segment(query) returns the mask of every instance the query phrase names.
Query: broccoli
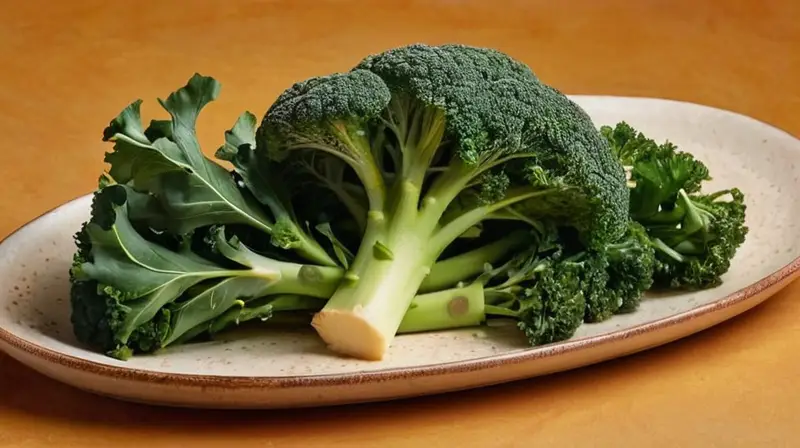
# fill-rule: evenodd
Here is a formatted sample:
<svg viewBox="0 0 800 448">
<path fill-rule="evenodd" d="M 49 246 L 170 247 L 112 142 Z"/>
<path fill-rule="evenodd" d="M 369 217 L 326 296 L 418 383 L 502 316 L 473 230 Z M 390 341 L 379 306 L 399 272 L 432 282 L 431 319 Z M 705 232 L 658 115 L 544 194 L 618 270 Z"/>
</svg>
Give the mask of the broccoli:
<svg viewBox="0 0 800 448">
<path fill-rule="evenodd" d="M 659 289 L 703 289 L 716 286 L 721 282 L 721 276 L 729 270 L 731 261 L 744 241 L 749 230 L 745 223 L 746 209 L 743 193 L 737 187 L 709 193 L 702 193 L 703 183 L 712 179 L 707 166 L 689 153 L 678 151 L 677 146 L 669 142 L 658 144 L 622 121 L 615 126 L 602 126 L 601 132 L 609 142 L 613 153 L 630 172 L 630 216 L 644 227 L 656 252 L 652 287 Z"/>
<path fill-rule="evenodd" d="M 526 66 L 497 51 L 460 45 L 410 45 L 367 57 L 348 72 L 306 79 L 283 92 L 265 113 L 257 132 L 255 155 L 280 165 L 293 165 L 317 152 L 319 158 L 336 157 L 348 165 L 348 174 L 361 185 L 353 193 L 340 189 L 363 208 L 364 230 L 344 280 L 322 310 L 314 317 L 312 325 L 333 352 L 374 361 L 382 358 L 395 335 L 406 310 L 434 264 L 453 242 L 483 221 L 516 214 L 524 220 L 543 220 L 574 228 L 585 247 L 599 248 L 623 236 L 627 224 L 628 196 L 622 167 L 584 111 L 558 91 L 540 82 Z M 476 196 L 480 201 L 456 214 L 447 212 L 463 196 Z"/>
<path fill-rule="evenodd" d="M 368 56 L 348 71 L 302 80 L 281 93 L 259 121 L 251 112 L 241 113 L 212 159 L 203 155 L 195 130 L 198 114 L 220 94 L 217 80 L 197 74 L 159 103 L 171 117 L 142 126 L 140 99 L 130 104 L 104 128 L 103 140 L 114 145 L 104 159 L 110 166 L 94 192 L 90 216 L 75 236 L 76 250 L 70 272 L 73 329 L 78 341 L 119 359 L 207 338 L 249 321 L 312 327 L 333 352 L 369 360 L 383 359 L 396 334 L 476 326 L 492 319 L 511 319 L 534 346 L 571 338 L 580 326 L 635 311 L 649 289 L 708 288 L 718 284 L 746 236 L 744 195 L 736 187 L 709 193 L 702 188 L 711 178 L 707 166 L 669 142 L 658 144 L 624 122 L 596 128 L 586 113 L 559 91 L 541 82 L 528 66 L 496 50 L 458 45 L 431 46 L 415 44 Z"/>
</svg>

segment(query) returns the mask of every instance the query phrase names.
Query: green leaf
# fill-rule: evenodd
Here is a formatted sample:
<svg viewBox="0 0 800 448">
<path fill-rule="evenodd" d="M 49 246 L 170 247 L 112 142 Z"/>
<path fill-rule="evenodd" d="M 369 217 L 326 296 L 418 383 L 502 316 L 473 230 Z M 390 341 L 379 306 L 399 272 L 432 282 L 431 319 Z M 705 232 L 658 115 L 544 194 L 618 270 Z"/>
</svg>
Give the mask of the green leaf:
<svg viewBox="0 0 800 448">
<path fill-rule="evenodd" d="M 196 120 L 203 107 L 216 98 L 219 92 L 219 84 L 212 78 L 195 75 L 189 81 L 187 85 L 170 94 L 167 100 L 158 100 L 171 116 L 170 127 L 163 121 L 154 121 L 146 133 L 142 129 L 139 100 L 130 105 L 112 121 L 104 133 L 104 140 L 114 142 L 114 151 L 106 155 L 106 162 L 112 165 L 109 173 L 117 182 L 127 184 L 140 191 L 148 191 L 156 196 L 171 219 L 171 230 L 178 233 L 184 233 L 200 227 L 215 224 L 248 224 L 268 233 L 272 232 L 273 224 L 258 206 L 244 196 L 232 176 L 225 168 L 209 159 L 203 154 L 195 132 Z M 151 141 L 146 134 L 157 139 Z"/>
<path fill-rule="evenodd" d="M 260 278 L 246 277 L 233 277 L 222 280 L 201 293 L 171 308 L 172 324 L 172 329 L 169 335 L 163 343 L 164 347 L 175 341 L 198 325 L 213 320 L 235 306 L 239 302 L 258 297 L 266 293 L 273 284 Z"/>
<path fill-rule="evenodd" d="M 84 230 L 91 244 L 91 262 L 83 262 L 75 274 L 78 279 L 93 280 L 113 288 L 117 299 L 128 309 L 117 335 L 120 342 L 125 343 L 135 328 L 152 319 L 160 309 L 177 298 L 190 287 L 204 280 L 231 274 L 212 263 L 176 252 L 149 241 L 137 232 L 129 220 L 126 203 L 127 195 L 125 187 L 115 185 L 104 188 L 96 194 L 93 220 L 86 225 Z"/>
<path fill-rule="evenodd" d="M 217 158 L 235 163 L 240 155 L 240 150 L 244 148 L 254 149 L 256 146 L 256 138 L 257 120 L 255 115 L 248 111 L 240 115 L 233 127 L 225 132 L 225 144 L 217 150 L 216 155 Z"/>
<path fill-rule="evenodd" d="M 274 244 L 285 249 L 296 247 L 302 238 L 302 230 L 297 226 L 295 217 L 290 204 L 289 194 L 284 187 L 284 183 L 270 168 L 268 162 L 257 158 L 254 153 L 255 145 L 256 119 L 252 113 L 246 111 L 237 120 L 233 128 L 225 132 L 225 145 L 219 148 L 216 153 L 216 157 L 231 163 L 249 192 L 262 204 L 268 207 L 281 232 L 273 231 Z"/>
<path fill-rule="evenodd" d="M 114 137 L 115 134 L 122 134 L 128 136 L 132 141 L 146 144 L 151 141 L 145 135 L 144 129 L 142 128 L 140 111 L 141 109 L 142 100 L 138 99 L 125 108 L 120 114 L 111 121 L 109 125 L 104 131 L 102 140 L 107 141 Z"/>
<path fill-rule="evenodd" d="M 172 141 L 172 122 L 169 120 L 151 120 L 149 127 L 145 131 L 145 135 L 149 141 L 153 142 L 162 138 L 165 138 Z"/>
<path fill-rule="evenodd" d="M 127 192 L 127 212 L 130 219 L 135 222 L 145 222 L 152 228 L 156 230 L 161 231 L 170 227 L 169 220 L 161 204 L 156 197 L 150 194 L 137 191 L 129 187 L 124 186 Z"/>
<path fill-rule="evenodd" d="M 255 138 L 257 121 L 255 115 L 246 111 L 237 120 L 233 127 L 225 132 L 225 144 L 217 150 L 216 157 L 231 163 L 248 191 L 256 200 L 269 209 L 274 220 L 271 243 L 277 247 L 284 249 L 295 249 L 308 259 L 327 266 L 336 266 L 335 262 L 313 237 L 303 231 L 293 210 L 289 193 L 286 189 L 287 184 L 271 167 L 268 161 L 254 156 Z"/>
<path fill-rule="evenodd" d="M 252 251 L 243 244 L 240 241 L 235 235 L 231 238 L 227 238 L 224 227 L 220 226 L 214 226 L 209 232 L 207 243 L 217 252 L 229 259 L 249 268 L 258 268 L 260 264 L 263 264 L 264 257 Z"/>
<path fill-rule="evenodd" d="M 195 334 L 197 325 L 208 325 L 228 309 L 241 302 L 269 294 L 293 294 L 324 298 L 329 297 L 337 287 L 343 274 L 342 269 L 280 261 L 259 255 L 233 237 L 226 239 L 224 226 L 212 228 L 209 236 L 204 240 L 188 235 L 177 235 L 136 227 L 130 220 L 131 211 L 142 214 L 142 204 L 147 204 L 148 196 L 135 191 L 128 185 L 110 184 L 95 192 L 91 218 L 74 238 L 78 247 L 70 274 L 74 325 L 80 341 L 99 348 L 110 355 L 123 358 L 129 352 L 149 352 Z M 212 261 L 219 258 L 237 263 L 239 267 L 230 268 Z M 204 242 L 211 245 L 206 248 L 196 245 Z"/>
</svg>

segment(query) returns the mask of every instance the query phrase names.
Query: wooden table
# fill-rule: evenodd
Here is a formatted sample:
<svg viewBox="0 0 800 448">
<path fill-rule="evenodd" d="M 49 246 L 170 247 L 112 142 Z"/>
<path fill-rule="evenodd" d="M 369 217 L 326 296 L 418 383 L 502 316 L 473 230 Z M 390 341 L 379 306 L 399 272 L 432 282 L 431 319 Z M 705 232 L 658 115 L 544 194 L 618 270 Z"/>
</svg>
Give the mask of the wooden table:
<svg viewBox="0 0 800 448">
<path fill-rule="evenodd" d="M 4 235 L 44 211 L 92 189 L 103 167 L 101 133 L 108 120 L 130 101 L 140 96 L 149 102 L 180 85 L 195 71 L 215 76 L 224 84 L 221 99 L 201 116 L 200 133 L 208 148 L 215 148 L 234 115 L 247 108 L 260 115 L 280 91 L 297 79 L 348 68 L 364 54 L 411 42 L 460 42 L 499 48 L 527 62 L 545 80 L 567 92 L 666 97 L 733 109 L 800 135 L 800 4 L 796 0 L 726 1 L 531 0 L 335 1 L 192 1 L 76 1 L 3 1 L 0 23 L 0 135 L 2 139 L 0 235 Z M 27 447 L 56 443 L 66 446 L 252 446 L 509 447 L 513 446 L 672 447 L 797 446 L 800 442 L 793 424 L 800 414 L 800 318 L 800 286 L 794 285 L 748 314 L 694 337 L 640 355 L 546 378 L 445 396 L 347 408 L 277 412 L 206 412 L 137 406 L 88 395 L 45 378 L 0 354 L 0 446 Z"/>
</svg>

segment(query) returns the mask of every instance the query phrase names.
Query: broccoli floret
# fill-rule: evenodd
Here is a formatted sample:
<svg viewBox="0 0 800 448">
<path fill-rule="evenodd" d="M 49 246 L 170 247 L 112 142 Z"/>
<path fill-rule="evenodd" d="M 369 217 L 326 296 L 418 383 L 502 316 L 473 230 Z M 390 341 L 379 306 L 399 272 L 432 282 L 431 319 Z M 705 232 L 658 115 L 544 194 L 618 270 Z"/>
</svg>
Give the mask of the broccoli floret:
<svg viewBox="0 0 800 448">
<path fill-rule="evenodd" d="M 600 250 L 583 251 L 573 254 L 568 258 L 573 262 L 585 264 L 586 268 L 581 273 L 582 288 L 585 294 L 586 306 L 584 318 L 586 322 L 600 322 L 608 319 L 615 314 L 628 313 L 636 310 L 644 293 L 652 287 L 655 264 L 655 250 L 641 225 L 630 220 L 627 232 L 624 237 Z"/>
<path fill-rule="evenodd" d="M 655 219 L 648 231 L 654 243 L 658 256 L 654 278 L 655 286 L 661 289 L 704 289 L 717 286 L 721 283 L 721 276 L 730 269 L 731 261 L 740 247 L 744 242 L 749 229 L 745 224 L 746 207 L 743 194 L 737 188 L 706 195 L 699 194 L 691 195 L 681 190 L 674 210 L 657 215 L 653 218 L 670 217 L 669 222 L 665 219 Z"/>
<path fill-rule="evenodd" d="M 701 193 L 703 183 L 711 179 L 707 166 L 689 153 L 679 151 L 676 145 L 669 142 L 658 144 L 622 121 L 614 127 L 604 126 L 600 130 L 610 143 L 613 153 L 630 172 L 630 216 L 644 227 L 656 254 L 652 287 L 660 289 L 703 289 L 716 286 L 721 282 L 721 276 L 729 270 L 731 261 L 744 241 L 749 229 L 745 224 L 746 207 L 743 193 L 736 188 L 709 193 Z"/>
<path fill-rule="evenodd" d="M 315 152 L 344 161 L 362 187 L 366 216 L 363 234 L 343 282 L 312 323 L 323 340 L 336 352 L 366 359 L 381 359 L 396 333 L 406 309 L 436 261 L 451 244 L 484 221 L 516 215 L 524 221 L 547 221 L 576 228 L 582 245 L 599 248 L 620 238 L 626 232 L 628 197 L 623 169 L 585 112 L 557 90 L 540 83 L 527 66 L 495 50 L 455 45 L 433 46 L 411 45 L 367 57 L 349 72 L 306 80 L 283 92 L 266 113 L 257 132 L 256 154 L 278 164 L 294 164 Z M 454 202 L 463 197 L 480 197 L 473 206 L 445 214 Z"/>
<path fill-rule="evenodd" d="M 613 291 L 621 297 L 621 304 L 615 313 L 629 313 L 638 309 L 641 299 L 646 291 L 652 287 L 656 260 L 654 247 L 647 234 L 645 228 L 635 221 L 631 221 L 626 237 L 616 243 L 609 245 L 604 252 L 608 260 L 609 281 L 607 285 L 608 290 Z"/>
<path fill-rule="evenodd" d="M 531 345 L 536 346 L 559 341 L 570 338 L 584 321 L 586 303 L 584 293 L 581 289 L 581 279 L 592 266 L 561 260 L 557 253 L 549 257 L 539 255 L 528 259 L 520 266 L 514 266 L 507 274 L 507 279 L 498 285 L 485 288 L 485 312 L 488 318 L 495 317 L 512 317 L 518 320 L 517 325 L 526 335 Z"/>
<path fill-rule="evenodd" d="M 403 162 L 413 168 L 422 163 L 427 168 L 431 159 L 438 160 L 437 166 L 446 172 L 430 181 L 430 195 L 445 206 L 466 187 L 476 182 L 482 198 L 507 199 L 515 186 L 557 187 L 558 191 L 538 198 L 526 210 L 526 215 L 556 219 L 568 222 L 587 234 L 587 238 L 599 244 L 619 237 L 623 231 L 628 209 L 628 194 L 624 187 L 624 171 L 607 152 L 607 143 L 597 131 L 585 111 L 551 86 L 541 83 L 527 66 L 496 50 L 458 45 L 410 45 L 367 57 L 356 68 L 373 71 L 384 80 L 392 93 L 392 100 L 383 120 L 402 143 L 401 147 L 409 145 L 408 139 L 427 142 L 425 130 L 444 125 L 447 131 L 440 147 L 418 160 L 406 155 L 420 153 L 414 144 L 403 155 Z M 425 115 L 425 111 L 431 111 L 436 121 Z M 549 184 L 541 183 L 543 177 L 549 179 Z"/>
<path fill-rule="evenodd" d="M 620 122 L 615 127 L 605 126 L 601 127 L 601 132 L 609 142 L 613 153 L 630 173 L 631 190 L 630 199 L 630 216 L 637 220 L 644 220 L 657 213 L 662 205 L 674 203 L 681 189 L 691 194 L 699 191 L 702 183 L 711 179 L 707 166 L 691 154 L 678 151 L 677 146 L 669 141 L 659 144 L 634 129 L 627 122 Z"/>
</svg>

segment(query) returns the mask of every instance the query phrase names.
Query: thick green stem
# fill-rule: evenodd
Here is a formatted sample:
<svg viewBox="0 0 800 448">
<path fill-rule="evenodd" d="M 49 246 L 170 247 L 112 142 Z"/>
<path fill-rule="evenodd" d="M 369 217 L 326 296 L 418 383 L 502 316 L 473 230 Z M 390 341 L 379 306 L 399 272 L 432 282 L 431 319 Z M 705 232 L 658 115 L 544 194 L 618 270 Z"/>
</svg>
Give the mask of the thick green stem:
<svg viewBox="0 0 800 448">
<path fill-rule="evenodd" d="M 395 335 L 402 319 L 420 285 L 440 253 L 429 250 L 429 240 L 438 222 L 421 220 L 418 212 L 419 188 L 410 182 L 403 181 L 394 185 L 390 201 L 386 201 L 391 211 L 385 215 L 375 212 L 370 212 L 366 231 L 358 252 L 343 282 L 324 307 L 312 320 L 312 325 L 333 352 L 362 359 L 377 360 L 382 358 Z"/>
<path fill-rule="evenodd" d="M 462 288 L 454 288 L 432 293 L 418 295 L 414 297 L 396 333 L 402 334 L 477 326 L 481 324 L 486 317 L 483 311 L 484 301 L 483 289 L 478 283 Z M 193 335 L 182 341 L 190 339 L 207 330 L 213 334 L 233 326 L 242 315 L 241 320 L 247 320 L 251 313 L 270 316 L 263 324 L 267 327 L 301 328 L 311 324 L 311 316 L 308 312 L 318 312 L 324 305 L 326 301 L 314 298 L 297 296 L 277 296 L 277 298 L 266 298 L 246 303 L 244 308 L 232 308 L 209 325 L 205 324 L 198 327 Z M 269 313 L 258 313 L 260 307 L 269 308 Z"/>
<path fill-rule="evenodd" d="M 398 333 L 408 333 L 439 330 L 475 326 L 480 325 L 484 319 L 484 305 L 483 286 L 478 283 L 474 283 L 469 286 L 426 294 L 419 295 L 414 298 L 399 327 Z"/>
<path fill-rule="evenodd" d="M 322 338 L 334 352 L 353 357 L 370 360 L 381 360 L 395 335 L 404 315 L 420 285 L 429 272 L 433 257 L 425 257 L 425 242 L 412 236 L 403 241 L 387 247 L 392 254 L 390 259 L 375 255 L 371 261 L 363 264 L 363 269 L 353 274 L 354 281 L 343 283 L 320 312 L 314 317 L 312 324 Z"/>
<path fill-rule="evenodd" d="M 486 316 L 485 307 L 496 311 L 490 314 L 512 316 L 514 312 L 485 304 L 484 288 L 478 282 L 468 286 L 429 293 L 415 295 L 398 328 L 397 334 L 404 334 L 479 326 L 485 321 Z M 210 324 L 206 323 L 199 325 L 179 340 L 185 342 L 207 331 L 214 334 L 234 326 L 240 319 L 244 321 L 250 320 L 254 317 L 268 317 L 264 324 L 269 327 L 279 326 L 293 328 L 301 328 L 311 323 L 309 312 L 319 311 L 325 304 L 324 300 L 308 297 L 289 295 L 263 298 L 242 304 L 245 308 L 233 307 Z"/>
<path fill-rule="evenodd" d="M 418 106 L 414 108 L 414 113 L 408 135 L 406 135 L 406 142 L 403 148 L 403 177 L 421 188 L 432 161 L 438 151 L 444 135 L 445 125 L 444 112 L 439 108 L 432 106 Z"/>
<path fill-rule="evenodd" d="M 455 286 L 459 282 L 467 280 L 483 272 L 485 264 L 494 264 L 510 254 L 512 250 L 532 240 L 529 232 L 523 231 L 516 231 L 505 237 L 477 249 L 436 262 L 431 269 L 431 272 L 419 288 L 421 293 L 436 291 Z"/>
</svg>

